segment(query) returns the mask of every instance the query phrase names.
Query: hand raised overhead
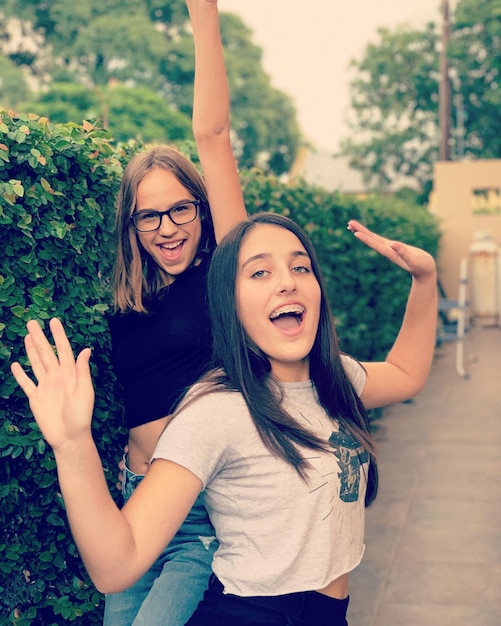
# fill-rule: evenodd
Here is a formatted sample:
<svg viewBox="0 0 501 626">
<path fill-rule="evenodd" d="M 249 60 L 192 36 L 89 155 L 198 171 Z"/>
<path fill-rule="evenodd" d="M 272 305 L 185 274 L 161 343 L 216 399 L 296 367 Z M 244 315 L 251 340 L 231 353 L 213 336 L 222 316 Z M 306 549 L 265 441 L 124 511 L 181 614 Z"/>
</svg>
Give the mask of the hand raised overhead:
<svg viewBox="0 0 501 626">
<path fill-rule="evenodd" d="M 67 443 L 78 440 L 83 436 L 89 436 L 94 400 L 94 393 L 89 366 L 90 348 L 84 349 L 75 360 L 71 347 L 61 322 L 55 318 L 50 321 L 50 328 L 56 345 L 57 355 L 37 322 L 33 320 L 27 323 L 28 333 L 25 338 L 25 348 L 37 383 L 28 376 L 18 362 L 13 363 L 11 367 L 12 374 L 26 395 L 35 418 L 48 443 L 56 450 Z"/>
</svg>

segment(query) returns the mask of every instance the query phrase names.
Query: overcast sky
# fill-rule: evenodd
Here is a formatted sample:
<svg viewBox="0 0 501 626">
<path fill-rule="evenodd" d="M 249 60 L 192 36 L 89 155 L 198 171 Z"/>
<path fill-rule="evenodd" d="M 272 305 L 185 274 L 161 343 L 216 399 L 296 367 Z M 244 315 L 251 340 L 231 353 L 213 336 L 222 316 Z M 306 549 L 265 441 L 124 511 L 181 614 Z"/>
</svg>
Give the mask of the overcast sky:
<svg viewBox="0 0 501 626">
<path fill-rule="evenodd" d="M 238 14 L 254 34 L 253 41 L 263 49 L 263 64 L 275 87 L 289 94 L 294 100 L 302 133 L 318 148 L 335 151 L 341 138 L 348 133 L 344 121 L 349 104 L 349 82 L 351 75 L 348 66 L 352 58 L 361 58 L 367 43 L 377 41 L 377 29 L 383 26 L 393 28 L 401 23 L 420 28 L 428 21 L 440 22 L 440 0 L 304 0 L 219 0 L 220 10 Z M 450 11 L 455 5 L 455 0 L 450 0 Z"/>
</svg>

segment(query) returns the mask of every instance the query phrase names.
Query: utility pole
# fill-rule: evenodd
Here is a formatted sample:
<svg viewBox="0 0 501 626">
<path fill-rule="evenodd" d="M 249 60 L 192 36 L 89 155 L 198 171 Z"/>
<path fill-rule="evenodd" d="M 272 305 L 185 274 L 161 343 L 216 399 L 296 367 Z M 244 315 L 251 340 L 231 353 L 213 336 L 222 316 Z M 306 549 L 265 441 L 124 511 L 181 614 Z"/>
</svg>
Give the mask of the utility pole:
<svg viewBox="0 0 501 626">
<path fill-rule="evenodd" d="M 456 109 L 456 120 L 457 136 L 456 159 L 461 161 L 464 157 L 465 149 L 465 118 L 464 103 L 462 93 L 458 93 L 453 97 Z"/>
<path fill-rule="evenodd" d="M 448 0 L 442 0 L 441 10 L 442 12 L 442 33 L 441 42 L 440 65 L 439 100 L 440 149 L 439 150 L 439 161 L 446 161 L 450 160 L 450 149 L 449 145 L 450 129 L 451 105 L 451 95 L 448 60 L 448 45 L 450 32 L 449 13 L 449 4 Z"/>
</svg>

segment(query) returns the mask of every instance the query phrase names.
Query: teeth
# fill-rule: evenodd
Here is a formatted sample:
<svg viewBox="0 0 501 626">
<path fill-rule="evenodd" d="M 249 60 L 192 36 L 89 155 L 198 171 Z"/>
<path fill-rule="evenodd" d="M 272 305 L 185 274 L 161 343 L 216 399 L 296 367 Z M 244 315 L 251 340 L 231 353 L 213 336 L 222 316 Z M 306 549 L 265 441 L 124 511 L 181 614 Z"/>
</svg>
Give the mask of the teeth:
<svg viewBox="0 0 501 626">
<path fill-rule="evenodd" d="M 161 247 L 167 249 L 171 250 L 174 249 L 180 245 L 181 245 L 181 242 L 175 242 L 177 243 L 166 244 L 162 244 Z"/>
<path fill-rule="evenodd" d="M 303 315 L 305 308 L 300 305 L 295 304 L 291 305 L 285 305 L 275 310 L 270 316 L 271 320 L 275 319 L 281 315 L 288 314 L 292 314 Z"/>
</svg>

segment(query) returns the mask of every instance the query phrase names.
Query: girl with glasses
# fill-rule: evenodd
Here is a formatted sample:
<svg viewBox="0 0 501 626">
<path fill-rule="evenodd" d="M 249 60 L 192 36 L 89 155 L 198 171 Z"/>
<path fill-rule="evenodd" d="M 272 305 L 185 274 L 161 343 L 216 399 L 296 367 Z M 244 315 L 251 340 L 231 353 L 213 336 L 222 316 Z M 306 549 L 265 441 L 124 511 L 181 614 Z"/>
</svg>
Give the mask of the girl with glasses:
<svg viewBox="0 0 501 626">
<path fill-rule="evenodd" d="M 133 157 L 125 170 L 117 202 L 117 254 L 113 284 L 114 313 L 109 320 L 113 349 L 112 362 L 122 388 L 126 422 L 129 431 L 127 453 L 122 463 L 122 494 L 126 503 L 147 472 L 157 440 L 187 388 L 209 369 L 212 342 L 207 303 L 207 270 L 216 244 L 229 229 L 246 216 L 238 174 L 230 143 L 229 96 L 219 30 L 217 3 L 210 0 L 187 0 L 194 35 L 195 59 L 193 129 L 204 179 L 191 162 L 170 146 L 156 146 Z M 121 593 L 106 595 L 104 626 L 154 625 L 184 626 L 207 588 L 212 558 L 218 542 L 201 498 L 196 501 L 175 537 L 139 581 Z"/>
<path fill-rule="evenodd" d="M 38 385 L 27 376 L 17 362 L 11 370 L 27 396 L 38 423 L 55 454 L 61 488 L 75 540 L 94 584 L 102 590 L 113 591 L 129 586 L 146 571 L 175 534 L 201 492 L 219 541 L 210 585 L 187 626 L 279 626 L 346 626 L 350 574 L 363 556 L 364 510 L 377 494 L 377 474 L 366 409 L 403 401 L 421 391 L 430 370 L 434 348 L 437 302 L 435 261 L 421 249 L 380 237 L 353 220 L 347 225 L 357 239 L 412 274 L 412 284 L 401 329 L 385 362 L 362 364 L 340 353 L 320 271 L 312 246 L 304 232 L 290 219 L 275 214 L 258 214 L 235 226 L 214 252 L 208 277 L 209 306 L 217 361 L 222 367 L 208 373 L 188 393 L 158 441 L 147 476 L 120 512 L 109 494 L 91 431 L 93 392 L 89 366 L 90 350 L 84 349 L 75 360 L 59 320 L 49 323 L 57 347 L 57 357 L 36 321 L 29 322 L 26 348 Z"/>
</svg>

